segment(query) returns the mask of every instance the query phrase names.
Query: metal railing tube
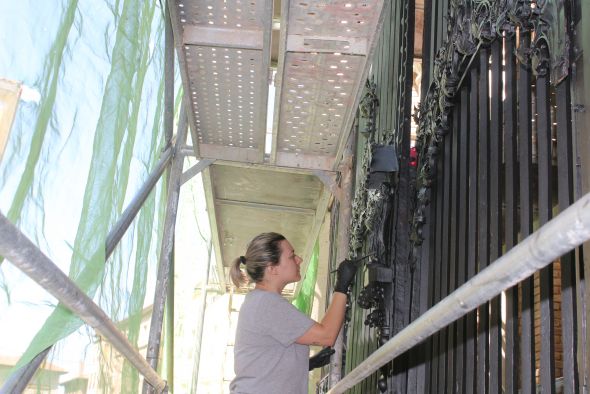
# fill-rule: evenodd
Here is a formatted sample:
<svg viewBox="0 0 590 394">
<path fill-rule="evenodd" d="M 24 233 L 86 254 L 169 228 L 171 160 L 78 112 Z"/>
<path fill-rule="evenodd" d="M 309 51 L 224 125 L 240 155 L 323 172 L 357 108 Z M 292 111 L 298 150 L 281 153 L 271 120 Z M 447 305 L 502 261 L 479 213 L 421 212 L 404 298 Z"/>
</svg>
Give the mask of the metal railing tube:
<svg viewBox="0 0 590 394">
<path fill-rule="evenodd" d="M 53 346 L 50 346 L 35 356 L 30 362 L 11 374 L 0 388 L 0 394 L 19 394 L 24 392 L 34 375 L 49 353 Z"/>
<path fill-rule="evenodd" d="M 105 260 L 107 260 L 139 211 L 145 201 L 158 181 L 170 162 L 172 157 L 172 148 L 170 145 L 163 153 L 159 161 L 154 169 L 128 206 L 124 211 L 119 219 L 107 236 L 105 244 Z"/>
<path fill-rule="evenodd" d="M 113 345 L 145 378 L 159 393 L 165 391 L 167 387 L 166 383 L 131 344 L 110 319 L 104 311 L 96 304 L 35 245 L 15 226 L 0 212 L 0 254 L 59 300 L 62 304 L 73 312 Z"/>
<path fill-rule="evenodd" d="M 590 193 L 588 193 L 538 230 L 430 309 L 383 345 L 343 378 L 340 382 L 330 389 L 329 394 L 341 393 L 357 384 L 385 364 L 421 342 L 431 335 L 507 289 L 515 285 L 578 246 L 590 239 Z"/>
</svg>

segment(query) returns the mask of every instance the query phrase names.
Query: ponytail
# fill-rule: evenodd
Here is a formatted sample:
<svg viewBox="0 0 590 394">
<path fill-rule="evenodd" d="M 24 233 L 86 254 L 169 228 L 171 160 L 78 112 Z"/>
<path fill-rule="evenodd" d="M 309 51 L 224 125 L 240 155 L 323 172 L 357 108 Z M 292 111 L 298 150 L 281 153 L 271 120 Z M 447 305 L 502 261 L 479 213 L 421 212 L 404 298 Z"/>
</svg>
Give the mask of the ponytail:
<svg viewBox="0 0 590 394">
<path fill-rule="evenodd" d="M 232 281 L 236 287 L 240 287 L 245 284 L 248 280 L 247 276 L 244 273 L 241 268 L 242 263 L 245 259 L 244 256 L 241 256 L 235 259 L 234 259 L 231 265 L 229 274 Z"/>
</svg>

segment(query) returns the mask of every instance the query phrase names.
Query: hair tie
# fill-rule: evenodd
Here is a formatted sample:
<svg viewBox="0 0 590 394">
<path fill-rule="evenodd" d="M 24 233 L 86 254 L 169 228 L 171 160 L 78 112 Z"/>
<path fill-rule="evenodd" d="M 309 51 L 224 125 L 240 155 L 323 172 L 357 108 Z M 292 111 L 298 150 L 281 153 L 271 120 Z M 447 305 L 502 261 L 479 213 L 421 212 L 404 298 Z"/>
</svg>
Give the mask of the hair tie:
<svg viewBox="0 0 590 394">
<path fill-rule="evenodd" d="M 241 264 L 246 265 L 246 258 L 244 256 L 240 256 L 239 259 Z"/>
</svg>

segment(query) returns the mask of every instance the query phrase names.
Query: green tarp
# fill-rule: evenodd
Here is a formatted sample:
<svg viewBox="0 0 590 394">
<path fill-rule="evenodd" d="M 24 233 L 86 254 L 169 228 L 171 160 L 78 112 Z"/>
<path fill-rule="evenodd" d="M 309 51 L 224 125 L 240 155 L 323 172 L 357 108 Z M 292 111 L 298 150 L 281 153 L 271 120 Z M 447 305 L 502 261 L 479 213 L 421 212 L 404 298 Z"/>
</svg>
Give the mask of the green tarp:
<svg viewBox="0 0 590 394">
<path fill-rule="evenodd" d="M 137 344 L 143 309 L 153 301 L 153 287 L 165 201 L 165 183 L 160 181 L 109 260 L 105 264 L 105 237 L 155 165 L 163 148 L 164 38 L 163 11 L 159 2 L 132 0 L 95 1 L 68 0 L 0 2 L 0 77 L 23 82 L 23 91 L 0 168 L 0 210 L 25 233 L 117 322 L 124 322 L 124 329 L 132 343 Z M 0 356 L 18 359 L 21 366 L 46 347 L 56 344 L 49 359 L 74 375 L 85 369 L 72 367 L 98 362 L 100 371 L 113 360 L 97 338 L 74 316 L 5 260 L 0 266 L 0 339 Z M 139 380 L 135 370 L 125 365 L 123 376 L 118 378 L 107 373 L 90 382 L 104 391 L 136 392 Z"/>
</svg>

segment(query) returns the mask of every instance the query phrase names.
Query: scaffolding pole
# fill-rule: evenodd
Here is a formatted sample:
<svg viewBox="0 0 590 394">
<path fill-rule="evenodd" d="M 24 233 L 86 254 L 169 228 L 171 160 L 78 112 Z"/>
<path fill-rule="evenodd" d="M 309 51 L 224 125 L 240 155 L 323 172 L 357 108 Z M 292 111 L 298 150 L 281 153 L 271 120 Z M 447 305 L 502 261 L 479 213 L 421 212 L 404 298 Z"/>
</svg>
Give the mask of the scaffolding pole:
<svg viewBox="0 0 590 394">
<path fill-rule="evenodd" d="M 168 196 L 160 256 L 154 297 L 153 310 L 150 327 L 146 358 L 152 368 L 157 369 L 159 356 L 164 315 L 169 285 L 173 291 L 172 263 L 174 240 L 174 234 L 180 191 L 184 157 L 180 152 L 186 140 L 188 127 L 185 100 L 182 101 L 180 112 L 180 116 L 173 160 L 170 173 L 170 181 L 168 191 Z M 144 394 L 152 391 L 145 383 L 142 390 Z M 169 301 L 168 308 L 174 308 L 173 304 Z"/>
<path fill-rule="evenodd" d="M 163 153 L 157 165 L 136 195 L 122 214 L 121 218 L 117 222 L 107 236 L 105 243 L 105 260 L 107 260 L 137 214 L 139 210 L 151 192 L 153 188 L 170 162 L 172 157 L 172 148 L 168 147 Z M 52 347 L 49 347 L 36 356 L 25 366 L 11 374 L 4 384 L 0 389 L 0 394 L 15 393 L 21 393 L 24 389 L 42 363 Z"/>
<path fill-rule="evenodd" d="M 339 394 L 352 387 L 393 359 L 423 341 L 431 335 L 507 289 L 522 281 L 568 252 L 590 239 L 590 193 L 588 193 L 538 230 L 426 312 L 378 349 L 348 374 L 340 382 L 330 389 L 329 394 Z"/>
<path fill-rule="evenodd" d="M 337 241 L 337 254 L 336 258 L 338 263 L 343 260 L 350 257 L 350 249 L 349 245 L 350 239 L 350 224 L 352 213 L 352 205 L 354 178 L 354 162 L 356 146 L 357 128 L 353 127 L 353 131 L 349 134 L 347 143 L 343 152 L 343 159 L 339 169 L 342 176 L 340 185 L 339 202 L 338 234 Z M 341 328 L 333 347 L 335 351 L 331 358 L 329 378 L 330 386 L 335 384 L 341 379 L 344 351 L 344 328 Z"/>
<path fill-rule="evenodd" d="M 130 225 L 154 187 L 167 167 L 172 157 L 172 148 L 168 147 L 164 152 L 157 165 L 136 195 L 122 214 L 121 217 L 113 227 L 107 236 L 105 244 L 105 261 L 109 258 L 118 243 Z"/>
<path fill-rule="evenodd" d="M 46 358 L 52 347 L 50 346 L 38 354 L 28 363 L 14 373 L 11 374 L 0 389 L 0 394 L 11 394 L 22 393 L 25 389 L 43 361 Z"/>
<path fill-rule="evenodd" d="M 127 339 L 118 329 L 105 312 L 89 297 L 46 256 L 15 226 L 0 212 L 0 254 L 51 294 L 62 304 L 73 312 L 108 341 L 144 376 L 146 381 L 156 389 L 158 393 L 165 392 L 166 384 Z"/>
</svg>

